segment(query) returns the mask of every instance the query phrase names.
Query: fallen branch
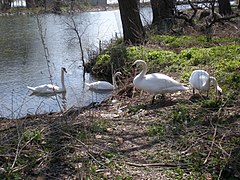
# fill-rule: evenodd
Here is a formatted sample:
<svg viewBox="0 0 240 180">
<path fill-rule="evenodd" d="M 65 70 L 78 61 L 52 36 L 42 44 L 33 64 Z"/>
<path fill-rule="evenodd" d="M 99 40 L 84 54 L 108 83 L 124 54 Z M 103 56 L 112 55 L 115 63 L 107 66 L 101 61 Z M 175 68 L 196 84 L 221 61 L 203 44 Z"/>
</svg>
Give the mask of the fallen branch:
<svg viewBox="0 0 240 180">
<path fill-rule="evenodd" d="M 192 164 L 175 163 L 158 163 L 144 164 L 140 164 L 128 162 L 125 162 L 126 164 L 137 167 L 175 167 L 184 166 L 188 166 Z"/>
</svg>

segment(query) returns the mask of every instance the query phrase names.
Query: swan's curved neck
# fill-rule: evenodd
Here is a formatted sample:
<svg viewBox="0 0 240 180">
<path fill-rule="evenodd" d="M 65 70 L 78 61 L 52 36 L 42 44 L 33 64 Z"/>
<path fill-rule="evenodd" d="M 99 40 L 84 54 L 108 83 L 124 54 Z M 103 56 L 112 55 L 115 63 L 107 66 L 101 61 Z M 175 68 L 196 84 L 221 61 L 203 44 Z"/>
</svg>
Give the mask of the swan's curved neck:
<svg viewBox="0 0 240 180">
<path fill-rule="evenodd" d="M 139 78 L 142 78 L 147 72 L 147 64 L 144 62 L 141 63 L 143 69 L 142 70 L 138 75 Z"/>
<path fill-rule="evenodd" d="M 63 69 L 61 72 L 61 80 L 62 86 L 62 90 L 65 90 L 66 89 L 64 81 L 64 73 L 65 73 Z"/>
<path fill-rule="evenodd" d="M 216 95 L 218 92 L 218 86 L 219 88 L 218 83 L 216 79 L 216 78 L 211 76 L 210 79 L 213 83 L 215 89 Z"/>
<path fill-rule="evenodd" d="M 209 77 L 208 79 L 202 86 L 202 88 L 206 88 L 204 87 L 209 88 L 210 86 L 210 81 L 211 79 Z"/>
<path fill-rule="evenodd" d="M 112 77 L 112 82 L 115 90 L 117 87 L 118 87 L 116 81 L 117 74 L 116 74 Z"/>
</svg>

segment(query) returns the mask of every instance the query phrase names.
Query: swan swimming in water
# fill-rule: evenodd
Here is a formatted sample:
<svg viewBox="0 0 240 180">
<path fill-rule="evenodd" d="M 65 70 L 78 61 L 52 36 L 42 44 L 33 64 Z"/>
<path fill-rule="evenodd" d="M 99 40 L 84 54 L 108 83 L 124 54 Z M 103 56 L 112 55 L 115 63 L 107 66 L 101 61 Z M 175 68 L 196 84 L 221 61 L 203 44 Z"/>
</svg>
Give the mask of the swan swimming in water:
<svg viewBox="0 0 240 180">
<path fill-rule="evenodd" d="M 62 87 L 56 86 L 58 85 L 48 84 L 44 84 L 39 86 L 33 87 L 28 86 L 26 87 L 32 91 L 34 92 L 32 93 L 43 94 L 58 93 L 66 92 L 66 88 L 64 82 L 64 73 L 67 73 L 66 69 L 63 66 L 61 69 L 61 79 Z"/>
<path fill-rule="evenodd" d="M 106 81 L 100 81 L 89 83 L 85 83 L 87 87 L 91 90 L 113 90 L 117 88 L 118 87 L 116 81 L 116 77 L 122 74 L 121 72 L 116 72 L 113 77 L 112 80 L 113 84 L 110 83 Z"/>
<path fill-rule="evenodd" d="M 213 84 L 215 88 L 216 95 L 220 95 L 222 94 L 222 90 L 219 86 L 217 81 L 215 77 L 210 76 L 205 70 L 194 70 L 191 75 L 189 79 L 189 83 L 190 83 L 193 89 L 193 94 L 195 94 L 195 89 L 199 90 L 200 93 L 206 91 L 207 91 L 207 97 L 210 89 L 210 82 L 213 82 Z"/>
<path fill-rule="evenodd" d="M 133 65 L 133 66 L 137 66 L 141 65 L 143 69 L 138 75 L 134 78 L 133 83 L 136 88 L 139 89 L 143 90 L 154 95 L 152 100 L 152 104 L 154 103 L 154 99 L 157 94 L 161 94 L 163 95 L 167 93 L 175 93 L 175 92 L 188 90 L 188 88 L 182 85 L 182 84 L 168 76 L 164 74 L 158 73 L 146 74 L 147 72 L 147 65 L 145 61 L 141 60 L 136 60 Z"/>
</svg>

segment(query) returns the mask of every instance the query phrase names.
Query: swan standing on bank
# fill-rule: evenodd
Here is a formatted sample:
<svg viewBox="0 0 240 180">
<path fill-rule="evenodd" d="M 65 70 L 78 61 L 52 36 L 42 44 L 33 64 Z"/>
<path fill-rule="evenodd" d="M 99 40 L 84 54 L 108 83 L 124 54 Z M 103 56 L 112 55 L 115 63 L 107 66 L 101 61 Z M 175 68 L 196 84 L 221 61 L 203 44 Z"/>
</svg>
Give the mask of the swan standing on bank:
<svg viewBox="0 0 240 180">
<path fill-rule="evenodd" d="M 152 101 L 152 105 L 154 102 L 155 96 L 158 94 L 162 94 L 164 97 L 164 94 L 169 93 L 175 93 L 175 92 L 188 90 L 188 88 L 184 86 L 180 83 L 168 76 L 164 74 L 158 73 L 146 74 L 147 72 L 147 65 L 145 61 L 141 60 L 136 60 L 133 65 L 133 66 L 137 66 L 141 65 L 143 69 L 138 75 L 134 78 L 133 83 L 136 88 L 139 89 L 146 91 L 154 95 Z"/>
<path fill-rule="evenodd" d="M 219 86 L 217 81 L 215 77 L 210 76 L 205 70 L 194 70 L 191 75 L 189 79 L 189 83 L 190 83 L 193 89 L 193 94 L 195 94 L 195 89 L 197 89 L 200 93 L 206 91 L 208 97 L 208 95 L 210 88 L 210 82 L 212 82 L 214 86 L 216 94 L 216 95 L 220 95 L 222 94 L 222 90 Z"/>
<path fill-rule="evenodd" d="M 66 69 L 63 66 L 61 69 L 61 79 L 62 87 L 56 86 L 58 85 L 48 84 L 44 84 L 39 86 L 33 87 L 27 86 L 27 88 L 31 90 L 32 92 L 33 90 L 33 93 L 43 94 L 54 93 L 59 93 L 66 92 L 66 88 L 64 82 L 64 73 L 67 73 Z"/>
<path fill-rule="evenodd" d="M 117 88 L 118 87 L 116 81 L 116 77 L 122 74 L 121 72 L 116 72 L 113 77 L 112 80 L 113 84 L 110 83 L 106 81 L 100 81 L 89 83 L 85 83 L 87 87 L 91 90 L 113 90 Z"/>
</svg>

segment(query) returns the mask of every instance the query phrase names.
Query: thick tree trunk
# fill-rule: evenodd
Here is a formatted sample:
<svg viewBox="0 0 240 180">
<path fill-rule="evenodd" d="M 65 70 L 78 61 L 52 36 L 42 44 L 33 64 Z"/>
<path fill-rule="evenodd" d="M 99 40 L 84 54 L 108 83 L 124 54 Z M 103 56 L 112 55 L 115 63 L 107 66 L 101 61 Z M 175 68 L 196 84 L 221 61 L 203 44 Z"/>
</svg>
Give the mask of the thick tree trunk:
<svg viewBox="0 0 240 180">
<path fill-rule="evenodd" d="M 159 0 L 152 0 L 150 1 L 151 5 L 153 14 L 153 18 L 152 23 L 153 25 L 157 24 L 160 20 L 159 21 L 160 17 L 160 13 L 159 10 L 160 12 L 159 6 L 160 2 L 159 4 Z"/>
<path fill-rule="evenodd" d="M 35 0 L 26 0 L 26 7 L 29 8 L 36 7 L 36 5 Z"/>
<path fill-rule="evenodd" d="M 137 4 L 137 0 L 118 0 L 120 12 L 122 23 L 123 30 L 124 42 L 128 44 L 138 44 L 142 43 L 145 37 L 145 33 L 140 17 L 139 10 Z"/>
<path fill-rule="evenodd" d="M 223 15 L 223 16 L 232 14 L 233 13 L 231 8 L 230 1 L 228 0 L 218 0 L 219 6 L 219 14 Z"/>
<path fill-rule="evenodd" d="M 153 19 L 152 24 L 157 27 L 159 31 L 169 31 L 172 26 L 173 22 L 174 13 L 175 5 L 175 0 L 151 0 L 151 5 L 153 13 Z"/>
<path fill-rule="evenodd" d="M 27 8 L 38 7 L 45 7 L 45 10 L 47 5 L 46 2 L 47 4 L 46 0 L 26 0 L 26 6 Z"/>
</svg>

